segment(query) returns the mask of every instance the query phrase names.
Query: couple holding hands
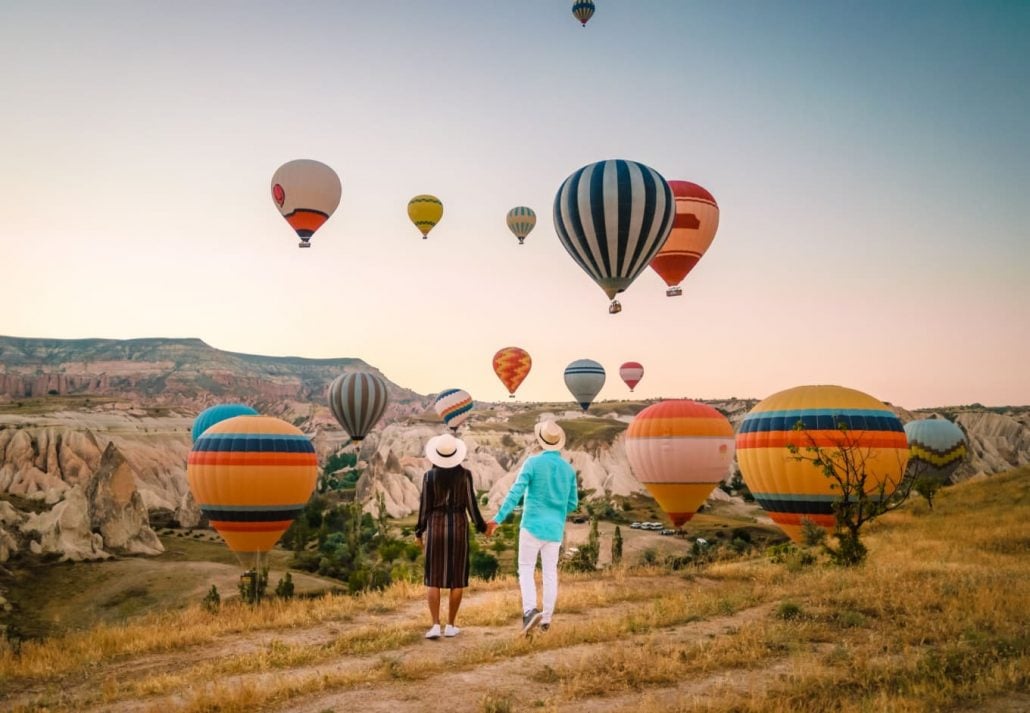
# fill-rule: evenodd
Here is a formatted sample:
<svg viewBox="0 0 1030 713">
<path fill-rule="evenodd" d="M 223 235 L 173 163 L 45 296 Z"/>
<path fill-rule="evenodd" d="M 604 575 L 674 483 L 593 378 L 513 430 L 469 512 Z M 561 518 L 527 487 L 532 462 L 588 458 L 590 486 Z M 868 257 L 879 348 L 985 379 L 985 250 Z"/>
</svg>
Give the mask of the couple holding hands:
<svg viewBox="0 0 1030 713">
<path fill-rule="evenodd" d="M 491 536 L 496 528 L 524 498 L 518 550 L 518 571 L 523 613 L 522 632 L 527 633 L 539 625 L 542 630 L 549 630 L 557 597 L 557 564 L 566 518 L 578 505 L 577 484 L 574 469 L 559 454 L 566 441 L 564 431 L 554 421 L 544 421 L 535 426 L 535 434 L 542 451 L 526 460 L 500 508 L 488 523 L 479 512 L 471 471 L 461 465 L 468 451 L 464 442 L 449 434 L 437 436 L 427 443 L 425 453 L 433 467 L 424 474 L 418 520 L 415 535 L 425 552 L 425 579 L 428 604 L 433 624 L 426 634 L 427 639 L 456 636 L 460 631 L 455 623 L 464 588 L 468 586 L 469 564 L 468 526 L 470 517 L 477 531 Z M 542 608 L 538 608 L 534 572 L 538 556 L 541 560 L 543 591 Z M 447 625 L 442 629 L 440 622 L 441 589 L 449 589 Z"/>
</svg>

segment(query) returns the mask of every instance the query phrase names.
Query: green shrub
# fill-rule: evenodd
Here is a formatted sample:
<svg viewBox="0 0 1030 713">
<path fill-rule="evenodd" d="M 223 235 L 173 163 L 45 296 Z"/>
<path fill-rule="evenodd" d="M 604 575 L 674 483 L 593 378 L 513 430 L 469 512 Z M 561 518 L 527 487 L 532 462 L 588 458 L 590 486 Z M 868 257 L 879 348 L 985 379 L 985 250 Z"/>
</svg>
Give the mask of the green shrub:
<svg viewBox="0 0 1030 713">
<path fill-rule="evenodd" d="M 208 612 L 215 613 L 220 609 L 221 600 L 220 595 L 215 585 L 211 585 L 210 589 L 202 600 L 202 605 Z"/>
<path fill-rule="evenodd" d="M 295 586 L 292 579 L 291 573 L 287 571 L 279 581 L 276 586 L 275 593 L 278 598 L 285 599 L 292 599 L 295 591 Z"/>
<path fill-rule="evenodd" d="M 793 621 L 803 619 L 804 613 L 800 605 L 791 601 L 783 601 L 778 606 L 776 610 L 776 617 L 786 621 Z"/>
<path fill-rule="evenodd" d="M 472 575 L 478 578 L 486 580 L 491 580 L 495 578 L 499 570 L 500 565 L 498 559 L 488 552 L 481 551 L 471 552 L 470 561 L 470 571 Z"/>
</svg>

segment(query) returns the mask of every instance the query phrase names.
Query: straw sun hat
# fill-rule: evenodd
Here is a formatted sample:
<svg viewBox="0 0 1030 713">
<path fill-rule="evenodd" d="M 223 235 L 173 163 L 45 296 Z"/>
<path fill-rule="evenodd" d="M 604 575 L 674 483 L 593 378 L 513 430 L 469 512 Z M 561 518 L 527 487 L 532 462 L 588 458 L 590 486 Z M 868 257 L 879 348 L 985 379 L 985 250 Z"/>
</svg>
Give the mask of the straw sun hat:
<svg viewBox="0 0 1030 713">
<path fill-rule="evenodd" d="M 449 468 L 460 464 L 464 459 L 467 453 L 467 446 L 463 441 L 450 434 L 443 434 L 430 439 L 426 444 L 425 455 L 432 464 L 440 468 Z"/>
<path fill-rule="evenodd" d="M 535 429 L 535 434 L 539 444 L 544 450 L 560 450 L 565 446 L 566 436 L 564 430 L 553 421 L 549 420 L 536 424 Z"/>
</svg>

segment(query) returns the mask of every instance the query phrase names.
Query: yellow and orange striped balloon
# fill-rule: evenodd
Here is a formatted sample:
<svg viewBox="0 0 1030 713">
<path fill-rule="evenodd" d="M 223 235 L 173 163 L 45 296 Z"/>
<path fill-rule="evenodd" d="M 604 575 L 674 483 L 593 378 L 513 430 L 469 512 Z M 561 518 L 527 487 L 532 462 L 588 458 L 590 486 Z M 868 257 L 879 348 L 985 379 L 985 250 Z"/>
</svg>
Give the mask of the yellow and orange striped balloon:
<svg viewBox="0 0 1030 713">
<path fill-rule="evenodd" d="M 498 377 L 508 390 L 511 398 L 514 398 L 515 392 L 527 376 L 532 366 L 532 359 L 527 351 L 518 347 L 505 347 L 496 352 L 493 358 L 493 369 Z"/>
<path fill-rule="evenodd" d="M 188 458 L 187 476 L 190 489 L 204 514 L 232 551 L 239 553 L 267 552 L 272 548 L 309 500 L 317 480 L 317 458 L 311 440 L 293 425 L 276 418 L 261 416 L 238 416 L 220 422 L 209 428 L 196 440 Z"/>
<path fill-rule="evenodd" d="M 866 490 L 873 493 L 883 483 L 888 494 L 896 488 L 904 472 L 909 455 L 908 443 L 900 418 L 884 404 L 868 394 L 841 386 L 820 385 L 797 387 L 776 393 L 756 405 L 741 423 L 736 440 L 737 456 L 742 475 L 751 493 L 776 524 L 796 542 L 803 542 L 802 530 L 805 519 L 831 532 L 835 527 L 834 502 L 840 498 L 840 491 L 830 488 L 835 482 L 809 461 L 799 461 L 788 450 L 788 444 L 797 445 L 801 456 L 812 455 L 803 450 L 810 446 L 824 450 L 831 456 L 842 447 L 853 444 L 869 475 Z M 800 431 L 794 428 L 800 422 Z"/>
<path fill-rule="evenodd" d="M 659 402 L 642 410 L 630 425 L 626 435 L 626 452 L 634 475 L 655 499 L 677 528 L 690 520 L 718 483 L 728 476 L 734 453 L 733 429 L 727 418 L 710 406 L 685 399 Z"/>
</svg>

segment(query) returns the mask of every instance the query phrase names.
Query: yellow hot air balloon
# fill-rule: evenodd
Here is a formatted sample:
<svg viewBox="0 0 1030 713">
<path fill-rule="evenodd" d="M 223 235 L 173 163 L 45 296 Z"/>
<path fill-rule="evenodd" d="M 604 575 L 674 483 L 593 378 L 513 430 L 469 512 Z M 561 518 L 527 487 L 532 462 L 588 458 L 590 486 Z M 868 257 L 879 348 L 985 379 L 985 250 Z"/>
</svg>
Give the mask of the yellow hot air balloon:
<svg viewBox="0 0 1030 713">
<path fill-rule="evenodd" d="M 840 491 L 833 488 L 835 482 L 809 461 L 795 459 L 787 445 L 795 445 L 804 456 L 806 447 L 812 446 L 831 454 L 842 449 L 852 449 L 869 475 L 865 491 L 874 492 L 883 484 L 887 495 L 894 491 L 904 473 L 909 454 L 908 442 L 900 418 L 884 404 L 868 394 L 841 385 L 799 386 L 774 394 L 756 405 L 741 422 L 736 439 L 737 458 L 742 475 L 751 493 L 774 522 L 796 542 L 803 542 L 803 526 L 805 519 L 829 531 L 835 528 L 834 502 L 840 499 Z M 794 428 L 799 421 L 802 425 L 800 431 Z"/>
<path fill-rule="evenodd" d="M 439 198 L 432 195 L 422 194 L 416 196 L 409 201 L 407 209 L 409 217 L 422 234 L 423 239 L 427 238 L 429 233 L 442 217 L 443 213 L 443 205 Z"/>
<path fill-rule="evenodd" d="M 626 433 L 626 452 L 634 475 L 655 499 L 677 528 L 689 521 L 719 482 L 726 478 L 735 453 L 733 429 L 727 418 L 710 406 L 684 399 L 659 402 L 644 409 L 635 417 Z"/>
</svg>

